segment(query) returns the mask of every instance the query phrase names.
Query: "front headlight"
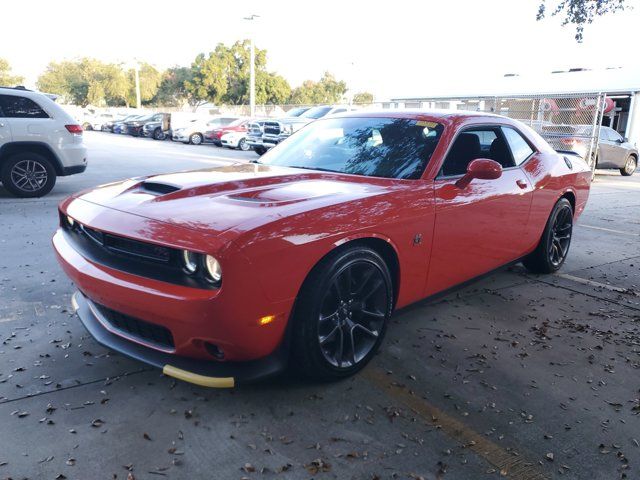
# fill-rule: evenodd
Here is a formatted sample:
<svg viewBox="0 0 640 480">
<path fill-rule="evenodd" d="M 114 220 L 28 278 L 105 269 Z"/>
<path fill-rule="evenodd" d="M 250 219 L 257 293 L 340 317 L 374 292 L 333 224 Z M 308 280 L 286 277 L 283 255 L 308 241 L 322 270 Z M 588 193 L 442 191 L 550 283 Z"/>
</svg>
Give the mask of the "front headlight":
<svg viewBox="0 0 640 480">
<path fill-rule="evenodd" d="M 205 264 L 206 269 L 209 279 L 218 284 L 221 281 L 222 273 L 221 267 L 219 263 L 216 258 L 210 255 L 206 255 Z"/>
<path fill-rule="evenodd" d="M 196 272 L 198 267 L 198 254 L 191 252 L 187 250 L 182 251 L 182 261 L 184 269 L 187 273 L 192 274 Z"/>
</svg>

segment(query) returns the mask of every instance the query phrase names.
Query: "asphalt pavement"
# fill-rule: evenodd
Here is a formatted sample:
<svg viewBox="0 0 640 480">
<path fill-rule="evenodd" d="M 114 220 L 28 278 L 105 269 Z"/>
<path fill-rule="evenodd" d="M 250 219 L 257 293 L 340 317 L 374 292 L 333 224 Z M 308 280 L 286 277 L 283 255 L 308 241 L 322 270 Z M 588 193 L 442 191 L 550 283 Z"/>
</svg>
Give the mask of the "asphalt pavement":
<svg viewBox="0 0 640 480">
<path fill-rule="evenodd" d="M 213 166 L 256 158 L 253 152 L 237 152 L 208 145 L 192 146 L 87 131 L 91 163 L 85 174 L 60 179 L 51 194 L 43 199 L 18 200 L 0 190 L 0 479 L 281 479 L 472 479 L 495 478 L 532 479 L 556 478 L 591 479 L 640 479 L 640 173 L 628 178 L 611 171 L 597 174 L 587 209 L 576 227 L 568 261 L 558 275 L 531 276 L 520 266 L 511 267 L 437 301 L 422 302 L 396 313 L 381 352 L 361 374 L 339 383 L 313 384 L 287 377 L 229 390 L 211 390 L 179 382 L 139 363 L 111 353 L 92 340 L 72 313 L 70 299 L 74 289 L 55 260 L 49 241 L 57 225 L 57 203 L 72 192 L 128 177 Z"/>
</svg>

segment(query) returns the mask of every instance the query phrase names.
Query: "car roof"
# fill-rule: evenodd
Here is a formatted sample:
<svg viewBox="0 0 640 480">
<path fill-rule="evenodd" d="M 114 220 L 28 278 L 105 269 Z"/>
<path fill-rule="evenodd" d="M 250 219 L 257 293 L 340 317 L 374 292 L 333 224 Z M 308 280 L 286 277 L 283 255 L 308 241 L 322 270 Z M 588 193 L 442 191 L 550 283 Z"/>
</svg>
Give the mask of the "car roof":
<svg viewBox="0 0 640 480">
<path fill-rule="evenodd" d="M 485 119 L 490 122 L 494 122 L 498 120 L 513 124 L 513 120 L 507 117 L 486 112 L 469 111 L 461 110 L 438 110 L 416 109 L 380 109 L 378 110 L 357 110 L 331 115 L 330 118 L 343 118 L 348 117 L 359 118 L 389 118 L 419 120 L 428 120 L 448 124 L 461 121 L 465 119 Z"/>
</svg>

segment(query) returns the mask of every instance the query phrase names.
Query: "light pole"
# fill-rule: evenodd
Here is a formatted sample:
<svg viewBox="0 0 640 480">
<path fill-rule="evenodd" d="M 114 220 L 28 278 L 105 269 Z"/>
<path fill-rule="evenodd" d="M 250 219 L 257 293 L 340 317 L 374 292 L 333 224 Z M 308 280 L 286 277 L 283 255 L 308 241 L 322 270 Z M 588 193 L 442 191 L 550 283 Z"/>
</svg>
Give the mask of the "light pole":
<svg viewBox="0 0 640 480">
<path fill-rule="evenodd" d="M 250 116 L 253 117 L 255 116 L 255 55 L 254 34 L 254 30 L 255 29 L 251 28 L 250 39 Z M 258 15 L 252 14 L 247 17 L 244 17 L 244 20 L 252 21 L 260 16 Z"/>
<path fill-rule="evenodd" d="M 136 59 L 135 66 L 135 81 L 136 99 L 136 103 L 137 109 L 141 109 L 141 100 L 140 83 L 140 79 L 139 75 L 140 67 L 138 62 Z"/>
</svg>

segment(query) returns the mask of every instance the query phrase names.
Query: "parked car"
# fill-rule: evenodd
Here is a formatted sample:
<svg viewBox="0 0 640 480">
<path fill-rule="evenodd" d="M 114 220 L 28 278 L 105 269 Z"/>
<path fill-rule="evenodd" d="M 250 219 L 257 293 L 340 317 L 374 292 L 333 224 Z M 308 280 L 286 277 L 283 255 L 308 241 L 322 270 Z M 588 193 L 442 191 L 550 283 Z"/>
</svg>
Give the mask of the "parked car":
<svg viewBox="0 0 640 480">
<path fill-rule="evenodd" d="M 58 176 L 66 176 L 84 172 L 87 166 L 87 150 L 83 141 L 83 127 L 47 95 L 22 88 L 10 88 L 0 87 L 0 180 L 7 191 L 18 197 L 40 197 L 49 193 L 54 186 Z"/>
<path fill-rule="evenodd" d="M 594 168 L 605 169 L 618 169 L 622 175 L 627 176 L 632 175 L 637 168 L 639 155 L 637 147 L 629 142 L 613 129 L 605 126 L 600 126 L 598 147 L 594 158 L 587 159 L 590 145 L 592 140 L 594 127 L 590 125 L 544 125 L 542 131 L 544 136 L 557 151 L 569 151 L 577 154 L 589 162 Z"/>
<path fill-rule="evenodd" d="M 228 116 L 222 116 L 207 120 L 193 120 L 184 127 L 180 127 L 173 131 L 172 140 L 197 145 L 202 144 L 205 139 L 205 132 L 214 130 L 215 128 L 228 125 L 238 119 L 238 117 Z"/>
<path fill-rule="evenodd" d="M 205 133 L 205 139 L 213 143 L 217 146 L 222 146 L 222 136 L 230 132 L 235 132 L 244 133 L 243 138 L 246 137 L 246 133 L 248 129 L 248 126 L 254 119 L 240 118 L 224 126 L 219 127 Z M 249 149 L 248 145 L 246 149 Z"/>
<path fill-rule="evenodd" d="M 130 121 L 143 116 L 136 113 L 132 115 L 128 115 L 120 120 L 115 120 L 111 122 L 107 122 L 103 127 L 104 131 L 109 131 L 113 133 L 122 133 L 122 129 L 124 125 L 127 121 Z"/>
<path fill-rule="evenodd" d="M 258 129 L 254 129 L 249 136 L 247 141 L 250 147 L 260 155 L 264 154 L 267 150 L 273 147 L 287 138 L 293 133 L 309 123 L 326 116 L 345 112 L 358 110 L 356 107 L 340 106 L 316 106 L 308 109 L 296 116 L 288 116 L 284 118 L 273 120 L 266 120 L 262 127 L 262 134 L 260 138 L 257 137 Z"/>
<path fill-rule="evenodd" d="M 133 136 L 143 136 L 143 129 L 146 124 L 151 123 L 163 123 L 166 116 L 170 114 L 162 113 L 156 113 L 137 119 L 125 123 L 126 129 L 126 133 Z"/>
<path fill-rule="evenodd" d="M 103 131 L 106 124 L 125 118 L 121 115 L 109 113 L 101 113 L 95 115 L 85 116 L 83 120 L 83 129 L 86 131 L 96 130 L 97 131 Z"/>
<path fill-rule="evenodd" d="M 251 164 L 238 163 L 189 172 L 149 176 L 106 185 L 68 198 L 59 205 L 59 227 L 52 241 L 61 265 L 78 289 L 72 299 L 81 321 L 101 345 L 161 369 L 168 376 L 210 387 L 228 387 L 281 371 L 289 363 L 310 377 L 333 380 L 354 374 L 371 359 L 382 342 L 393 311 L 464 284 L 477 277 L 519 260 L 533 273 L 551 273 L 560 269 L 568 255 L 575 221 L 585 209 L 591 183 L 589 166 L 578 157 L 567 160 L 524 124 L 508 118 L 483 113 L 385 110 L 362 115 L 346 114 L 316 121 Z"/>
<path fill-rule="evenodd" d="M 146 137 L 152 138 L 156 140 L 163 140 L 171 136 L 171 114 L 163 113 L 160 120 L 155 119 L 144 124 L 142 129 L 141 136 Z"/>
</svg>

